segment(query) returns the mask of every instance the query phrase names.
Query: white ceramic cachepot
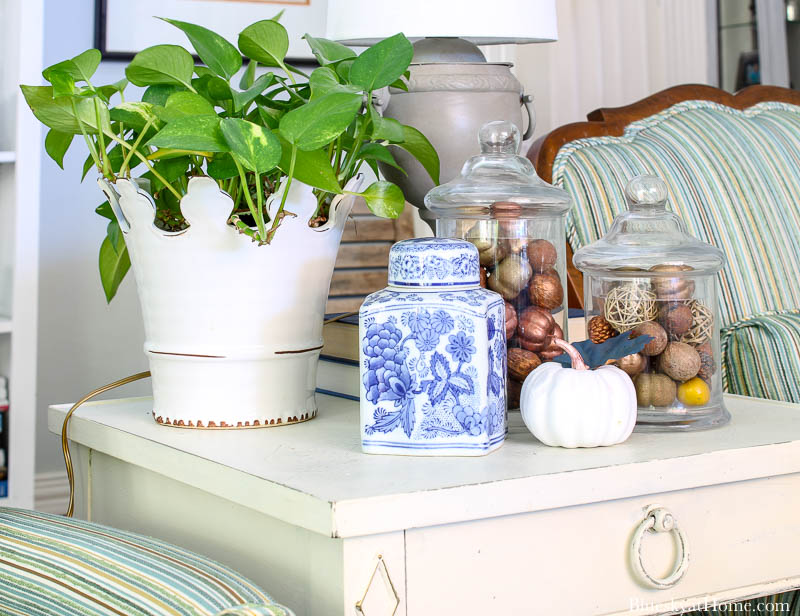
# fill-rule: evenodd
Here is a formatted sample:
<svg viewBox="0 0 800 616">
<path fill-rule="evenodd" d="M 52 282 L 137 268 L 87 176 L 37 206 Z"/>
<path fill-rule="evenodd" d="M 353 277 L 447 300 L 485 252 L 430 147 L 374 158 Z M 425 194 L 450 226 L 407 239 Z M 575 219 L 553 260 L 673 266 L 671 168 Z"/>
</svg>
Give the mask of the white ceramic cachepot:
<svg viewBox="0 0 800 616">
<path fill-rule="evenodd" d="M 286 216 L 270 245 L 258 246 L 227 223 L 234 204 L 211 177 L 195 177 L 189 180 L 187 193 L 180 202 L 182 212 L 190 227 L 178 233 L 163 232 L 154 225 L 155 204 L 149 194 L 132 180 L 119 179 L 113 184 L 100 180 L 123 230 L 138 288 L 146 337 L 144 348 L 150 364 L 154 400 L 153 417 L 160 424 L 193 428 L 243 428 L 281 425 L 308 420 L 316 415 L 315 390 L 317 362 L 322 344 L 322 326 L 328 291 L 343 228 L 354 198 L 337 196 L 331 205 L 329 222 L 315 229 L 307 224 L 317 205 L 311 187 L 295 181 L 291 186 L 285 209 L 297 216 Z M 345 188 L 354 192 L 361 180 L 358 176 Z M 273 198 L 270 213 L 277 209 L 280 193 Z"/>
</svg>

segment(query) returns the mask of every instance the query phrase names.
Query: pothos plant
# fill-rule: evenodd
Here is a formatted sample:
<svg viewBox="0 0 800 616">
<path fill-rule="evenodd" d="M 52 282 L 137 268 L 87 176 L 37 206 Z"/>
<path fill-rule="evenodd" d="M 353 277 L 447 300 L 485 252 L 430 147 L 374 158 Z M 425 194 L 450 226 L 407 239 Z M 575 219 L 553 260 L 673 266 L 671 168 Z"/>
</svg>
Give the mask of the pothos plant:
<svg viewBox="0 0 800 616">
<path fill-rule="evenodd" d="M 187 227 L 179 206 L 191 176 L 206 175 L 215 179 L 234 201 L 230 223 L 260 245 L 271 243 L 285 216 L 294 215 L 284 208 L 291 183 L 298 180 L 314 188 L 318 207 L 308 224 L 316 225 L 327 219 L 329 203 L 336 194 L 362 195 L 371 211 L 381 217 L 397 218 L 405 204 L 401 189 L 388 181 L 377 180 L 360 193 L 349 193 L 342 189 L 366 162 L 378 174 L 378 162 L 400 169 L 388 145 L 396 145 L 415 157 L 438 184 L 439 159 L 432 145 L 418 130 L 381 116 L 372 103 L 372 92 L 390 86 L 403 89 L 414 50 L 402 33 L 386 39 L 357 56 L 351 49 L 333 41 L 304 35 L 320 66 L 308 74 L 284 61 L 290 43 L 286 30 L 278 21 L 279 17 L 254 23 L 239 33 L 238 48 L 206 27 L 170 19 L 163 19 L 184 32 L 203 64 L 196 65 L 190 52 L 180 46 L 163 44 L 140 51 L 125 69 L 126 79 L 103 86 L 91 82 L 102 56 L 95 48 L 43 70 L 48 86 L 20 86 L 35 116 L 50 129 L 45 140 L 46 153 L 63 168 L 64 155 L 76 137 L 89 147 L 82 178 L 94 167 L 111 182 L 137 174 L 138 184 L 148 186 L 156 205 L 156 225 L 171 232 Z M 95 210 L 110 221 L 100 250 L 99 267 L 106 298 L 110 302 L 130 266 L 124 239 L 108 201 Z M 127 84 L 144 87 L 140 100 L 125 99 Z M 269 197 L 281 200 L 271 219 L 266 208 Z M 243 72 L 243 56 L 249 61 Z M 231 82 L 239 74 L 237 88 Z"/>
</svg>

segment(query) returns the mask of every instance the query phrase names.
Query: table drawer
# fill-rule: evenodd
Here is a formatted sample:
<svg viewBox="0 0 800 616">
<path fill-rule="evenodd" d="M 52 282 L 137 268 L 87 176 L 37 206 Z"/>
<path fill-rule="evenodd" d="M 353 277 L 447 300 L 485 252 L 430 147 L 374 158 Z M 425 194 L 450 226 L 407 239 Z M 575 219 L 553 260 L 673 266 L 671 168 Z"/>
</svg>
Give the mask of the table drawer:
<svg viewBox="0 0 800 616">
<path fill-rule="evenodd" d="M 790 586 L 792 577 L 800 577 L 800 473 L 773 478 L 753 480 L 554 510 L 406 531 L 407 612 L 410 616 L 426 614 L 553 614 L 568 615 L 608 614 L 629 611 L 635 614 L 653 614 L 682 608 L 681 600 L 695 600 L 723 593 L 727 599 L 741 597 L 734 589 L 746 587 L 750 597 Z M 656 503 L 672 512 L 687 540 L 689 567 L 677 585 L 663 590 L 645 588 L 635 579 L 628 554 L 635 529 L 645 517 L 646 507 Z M 645 569 L 654 576 L 664 577 L 674 565 L 678 546 L 673 533 L 645 533 L 642 550 Z"/>
</svg>

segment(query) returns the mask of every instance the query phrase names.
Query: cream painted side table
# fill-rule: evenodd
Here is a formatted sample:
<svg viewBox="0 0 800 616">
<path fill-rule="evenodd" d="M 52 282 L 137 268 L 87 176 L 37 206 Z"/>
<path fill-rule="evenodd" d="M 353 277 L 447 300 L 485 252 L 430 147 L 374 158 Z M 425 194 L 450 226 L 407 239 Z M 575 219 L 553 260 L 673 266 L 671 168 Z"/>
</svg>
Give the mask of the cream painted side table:
<svg viewBox="0 0 800 616">
<path fill-rule="evenodd" d="M 230 432 L 191 431 L 155 425 L 147 398 L 91 402 L 77 412 L 70 427 L 79 481 L 77 516 L 150 535 L 211 555 L 260 583 L 301 616 L 355 616 L 359 601 L 366 616 L 389 616 L 397 596 L 397 614 L 408 616 L 654 614 L 677 612 L 685 608 L 782 591 L 800 585 L 800 406 L 730 396 L 726 402 L 734 418 L 729 426 L 714 431 L 682 434 L 634 434 L 626 444 L 604 449 L 562 450 L 539 445 L 513 414 L 507 444 L 488 457 L 443 459 L 373 456 L 360 453 L 357 402 L 321 395 L 318 419 L 297 426 Z M 645 587 L 633 571 L 641 566 L 653 578 L 665 578 L 684 558 L 682 578 L 669 588 Z M 59 432 L 67 406 L 54 406 L 50 412 L 50 429 Z M 674 532 L 651 532 L 650 525 L 677 522 Z M 656 520 L 645 512 L 654 504 L 666 511 Z"/>
</svg>

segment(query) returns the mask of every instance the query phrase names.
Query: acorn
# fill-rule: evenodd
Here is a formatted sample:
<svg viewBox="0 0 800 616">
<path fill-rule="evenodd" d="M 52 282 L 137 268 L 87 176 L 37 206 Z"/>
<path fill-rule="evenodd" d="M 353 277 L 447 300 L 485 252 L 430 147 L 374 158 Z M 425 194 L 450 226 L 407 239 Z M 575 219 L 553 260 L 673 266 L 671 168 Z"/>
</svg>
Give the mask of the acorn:
<svg viewBox="0 0 800 616">
<path fill-rule="evenodd" d="M 652 277 L 652 283 L 653 289 L 659 299 L 676 300 L 686 300 L 691 299 L 695 289 L 695 284 L 694 280 L 683 277 L 668 278 L 656 277 Z M 693 267 L 686 265 L 677 265 L 663 264 L 651 267 L 649 272 L 679 272 L 694 271 Z"/>
<path fill-rule="evenodd" d="M 701 362 L 699 354 L 691 345 L 680 342 L 670 342 L 659 357 L 658 366 L 659 370 L 676 381 L 680 382 L 684 382 L 696 376 L 700 368 Z"/>
<path fill-rule="evenodd" d="M 635 353 L 623 357 L 615 361 L 615 365 L 632 377 L 644 371 L 647 366 L 647 358 L 640 353 Z"/>
<path fill-rule="evenodd" d="M 530 299 L 532 303 L 548 310 L 552 310 L 562 305 L 564 297 L 564 291 L 557 273 L 553 268 L 543 273 L 537 273 L 533 275 L 528 291 Z"/>
<path fill-rule="evenodd" d="M 554 267 L 557 261 L 557 251 L 553 244 L 547 240 L 543 239 L 536 239 L 529 242 L 527 246 L 527 257 L 535 272 L 544 272 Z"/>
<path fill-rule="evenodd" d="M 507 363 L 508 373 L 510 377 L 522 383 L 528 375 L 543 362 L 536 353 L 519 348 L 509 348 L 507 354 Z"/>
<path fill-rule="evenodd" d="M 671 405 L 676 397 L 677 389 L 676 383 L 666 375 L 655 373 L 640 373 L 633 378 L 634 385 L 637 397 L 637 402 L 639 406 L 646 407 L 650 406 L 663 407 Z"/>
<path fill-rule="evenodd" d="M 677 340 L 689 331 L 693 323 L 693 317 L 691 307 L 682 303 L 666 303 L 659 309 L 659 320 L 662 325 L 671 339 Z"/>
<path fill-rule="evenodd" d="M 509 303 L 505 301 L 505 329 L 506 341 L 510 340 L 513 336 L 518 324 L 518 319 L 516 309 Z"/>
<path fill-rule="evenodd" d="M 663 352 L 668 342 L 667 334 L 663 327 L 654 321 L 650 321 L 640 324 L 633 328 L 631 336 L 636 337 L 646 335 L 654 338 L 643 347 L 642 353 L 647 356 L 654 356 Z"/>
<path fill-rule="evenodd" d="M 598 344 L 602 343 L 609 339 L 618 335 L 618 333 L 606 320 L 603 316 L 598 315 L 591 318 L 588 325 L 588 336 L 591 342 Z"/>
<path fill-rule="evenodd" d="M 532 270 L 527 260 L 517 255 L 509 255 L 499 263 L 488 279 L 489 288 L 497 292 L 501 295 L 508 301 L 516 298 L 529 282 L 532 274 Z"/>
</svg>

